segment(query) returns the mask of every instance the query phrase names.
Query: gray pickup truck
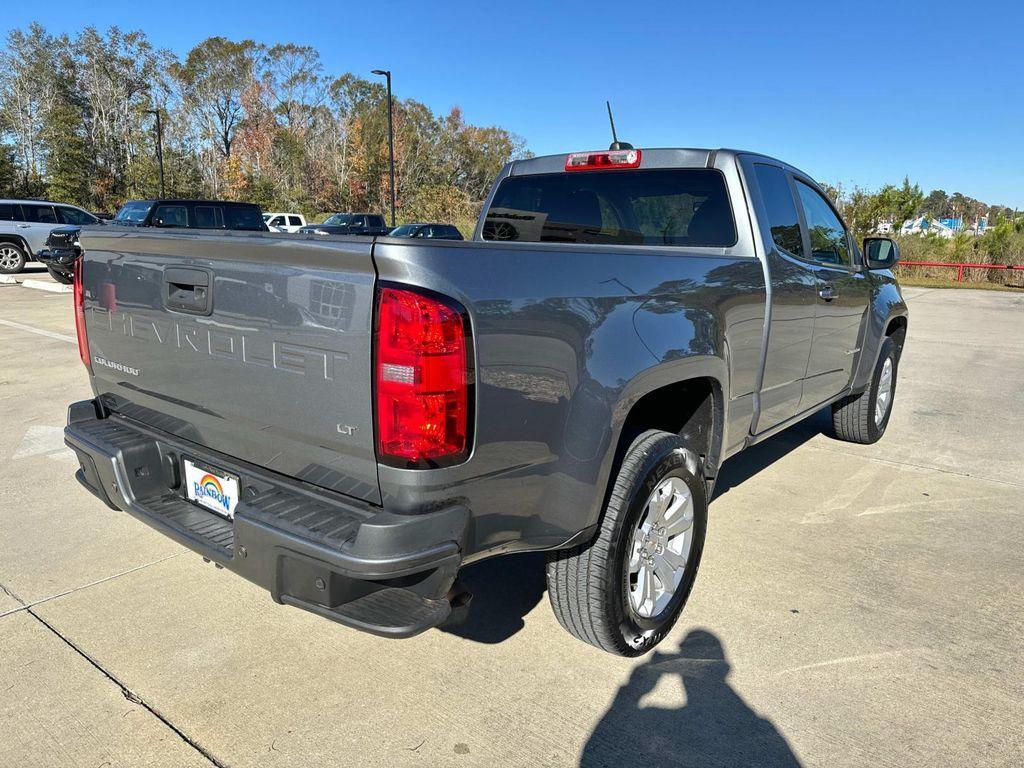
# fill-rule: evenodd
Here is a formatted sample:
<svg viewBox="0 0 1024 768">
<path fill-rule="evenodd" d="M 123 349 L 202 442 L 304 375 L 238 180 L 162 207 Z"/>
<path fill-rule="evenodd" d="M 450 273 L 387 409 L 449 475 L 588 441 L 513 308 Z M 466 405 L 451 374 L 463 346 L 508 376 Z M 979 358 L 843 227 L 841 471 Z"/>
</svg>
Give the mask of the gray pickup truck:
<svg viewBox="0 0 1024 768">
<path fill-rule="evenodd" d="M 470 597 L 457 579 L 460 567 L 489 556 L 529 550 L 547 551 L 548 593 L 557 618 L 575 637 L 618 655 L 650 651 L 674 625 L 693 586 L 705 539 L 708 500 L 725 459 L 824 408 L 831 408 L 836 438 L 866 444 L 881 438 L 890 417 L 908 312 L 891 269 L 899 254 L 891 239 L 868 238 L 862 252 L 828 199 L 806 173 L 766 156 L 729 150 L 623 149 L 533 158 L 507 164 L 492 188 L 472 240 L 463 242 L 351 237 L 305 238 L 267 233 L 83 229 L 75 295 L 79 349 L 96 398 L 70 405 L 66 441 L 79 457 L 78 480 L 112 509 L 124 510 L 208 559 L 268 589 L 275 600 L 381 636 L 405 637 L 456 619 Z"/>
</svg>

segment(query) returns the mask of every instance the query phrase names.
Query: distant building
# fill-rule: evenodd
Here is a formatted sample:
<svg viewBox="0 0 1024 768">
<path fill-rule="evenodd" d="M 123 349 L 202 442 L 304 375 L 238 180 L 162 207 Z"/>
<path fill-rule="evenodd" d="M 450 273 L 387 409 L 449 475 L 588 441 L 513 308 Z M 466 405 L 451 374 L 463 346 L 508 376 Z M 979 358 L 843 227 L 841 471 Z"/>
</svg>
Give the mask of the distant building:
<svg viewBox="0 0 1024 768">
<path fill-rule="evenodd" d="M 916 234 L 920 235 L 927 234 L 934 234 L 947 239 L 952 239 L 956 234 L 956 230 L 944 223 L 943 220 L 930 219 L 927 217 L 923 216 L 905 221 L 901 228 L 900 232 L 905 235 Z"/>
</svg>

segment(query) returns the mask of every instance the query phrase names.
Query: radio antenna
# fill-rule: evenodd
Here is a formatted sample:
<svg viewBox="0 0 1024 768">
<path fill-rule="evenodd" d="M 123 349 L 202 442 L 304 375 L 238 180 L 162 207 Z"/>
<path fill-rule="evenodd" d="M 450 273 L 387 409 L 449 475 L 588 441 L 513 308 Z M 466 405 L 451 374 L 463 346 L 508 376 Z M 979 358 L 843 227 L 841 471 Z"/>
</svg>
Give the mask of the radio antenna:
<svg viewBox="0 0 1024 768">
<path fill-rule="evenodd" d="M 613 141 L 609 148 L 610 151 L 629 149 L 634 149 L 631 144 L 624 142 L 619 142 L 617 135 L 610 101 L 606 100 L 606 104 L 613 140 Z"/>
</svg>

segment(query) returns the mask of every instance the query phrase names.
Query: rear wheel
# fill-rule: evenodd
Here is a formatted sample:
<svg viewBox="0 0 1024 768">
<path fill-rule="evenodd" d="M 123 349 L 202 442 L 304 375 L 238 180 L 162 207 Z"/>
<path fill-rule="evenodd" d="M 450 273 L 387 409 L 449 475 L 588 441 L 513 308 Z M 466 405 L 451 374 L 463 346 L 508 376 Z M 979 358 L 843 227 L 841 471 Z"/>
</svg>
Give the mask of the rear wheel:
<svg viewBox="0 0 1024 768">
<path fill-rule="evenodd" d="M 583 641 L 619 656 L 636 656 L 649 651 L 662 640 L 676 622 L 693 586 L 702 552 L 706 528 L 707 510 L 704 479 L 699 459 L 676 434 L 650 430 L 635 439 L 624 458 L 607 505 L 597 537 L 589 544 L 549 554 L 547 573 L 549 595 L 555 615 L 566 630 Z"/>
<path fill-rule="evenodd" d="M 0 274 L 16 274 L 22 271 L 27 261 L 27 257 L 22 247 L 17 244 L 8 242 L 4 242 L 0 244 Z"/>
<path fill-rule="evenodd" d="M 899 355 L 897 346 L 892 337 L 885 337 L 870 384 L 863 392 L 847 397 L 832 405 L 834 435 L 841 440 L 864 444 L 876 443 L 885 432 L 892 410 L 896 389 Z"/>
</svg>

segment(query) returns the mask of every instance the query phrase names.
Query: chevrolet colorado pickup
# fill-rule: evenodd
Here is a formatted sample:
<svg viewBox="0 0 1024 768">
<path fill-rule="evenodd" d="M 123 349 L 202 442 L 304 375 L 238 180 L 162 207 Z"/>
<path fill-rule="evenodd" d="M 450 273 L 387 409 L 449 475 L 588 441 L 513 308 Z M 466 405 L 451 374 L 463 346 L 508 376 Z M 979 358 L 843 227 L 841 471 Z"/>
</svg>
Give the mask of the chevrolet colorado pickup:
<svg viewBox="0 0 1024 768">
<path fill-rule="evenodd" d="M 559 622 L 577 638 L 617 655 L 650 651 L 674 625 L 693 586 L 705 539 L 708 500 L 724 460 L 822 408 L 831 408 L 836 438 L 862 443 L 878 441 L 890 420 L 908 312 L 891 269 L 899 254 L 892 240 L 868 237 L 861 251 L 833 206 L 809 176 L 771 157 L 729 150 L 626 149 L 532 158 L 508 163 L 492 187 L 472 240 L 466 242 L 99 227 L 82 229 L 74 295 L 79 349 L 96 397 L 70 406 L 65 439 L 79 459 L 78 481 L 113 509 L 124 510 L 208 559 L 268 589 L 274 600 L 380 636 L 405 637 L 452 620 L 469 602 L 456 577 L 462 565 L 511 551 L 547 550 L 548 595 Z"/>
</svg>

